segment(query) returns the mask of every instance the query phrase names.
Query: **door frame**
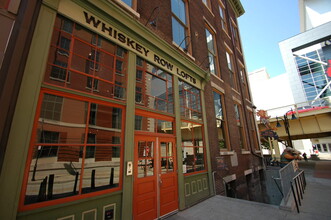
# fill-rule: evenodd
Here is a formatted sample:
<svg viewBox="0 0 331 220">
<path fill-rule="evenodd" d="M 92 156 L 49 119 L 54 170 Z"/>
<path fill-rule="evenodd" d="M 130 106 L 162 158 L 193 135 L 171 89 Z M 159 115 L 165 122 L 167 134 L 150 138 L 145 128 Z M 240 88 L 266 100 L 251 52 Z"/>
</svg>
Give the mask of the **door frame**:
<svg viewBox="0 0 331 220">
<path fill-rule="evenodd" d="M 161 203 L 160 199 L 161 195 L 161 189 L 160 182 L 162 174 L 161 171 L 161 166 L 160 161 L 161 155 L 160 146 L 161 142 L 171 142 L 173 145 L 172 153 L 174 158 L 173 163 L 173 174 L 176 175 L 176 180 L 175 187 L 176 185 L 177 208 L 170 212 L 178 210 L 179 205 L 178 196 L 178 179 L 177 158 L 176 139 L 174 135 L 168 136 L 170 135 L 165 135 L 156 133 L 144 132 L 136 132 L 135 136 L 134 145 L 133 176 L 133 180 L 134 184 L 133 185 L 133 218 L 135 218 L 137 209 L 136 204 L 137 194 L 137 184 L 136 180 L 141 179 L 137 177 L 138 167 L 138 151 L 137 147 L 138 141 L 154 141 L 155 145 L 154 146 L 153 153 L 154 163 L 153 161 L 154 168 L 154 172 L 153 177 L 149 177 L 154 181 L 156 185 L 156 189 L 155 194 L 157 202 L 156 207 L 156 218 L 158 218 L 168 214 L 168 213 L 161 215 Z"/>
</svg>

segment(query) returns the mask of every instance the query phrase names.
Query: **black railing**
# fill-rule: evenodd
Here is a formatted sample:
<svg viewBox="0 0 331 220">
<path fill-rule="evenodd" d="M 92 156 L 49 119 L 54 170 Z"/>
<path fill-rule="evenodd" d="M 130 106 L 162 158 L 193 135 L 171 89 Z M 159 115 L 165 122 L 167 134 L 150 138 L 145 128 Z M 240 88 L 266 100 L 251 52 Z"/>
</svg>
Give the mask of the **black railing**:
<svg viewBox="0 0 331 220">
<path fill-rule="evenodd" d="M 299 212 L 300 214 L 299 208 L 299 204 L 301 207 L 301 201 L 303 198 L 304 191 L 306 186 L 306 183 L 304 171 L 300 171 L 299 174 L 296 175 L 291 182 L 291 187 L 292 191 L 296 206 L 298 214 Z M 294 187 L 293 185 L 294 182 Z M 295 185 L 295 190 L 294 188 Z"/>
</svg>

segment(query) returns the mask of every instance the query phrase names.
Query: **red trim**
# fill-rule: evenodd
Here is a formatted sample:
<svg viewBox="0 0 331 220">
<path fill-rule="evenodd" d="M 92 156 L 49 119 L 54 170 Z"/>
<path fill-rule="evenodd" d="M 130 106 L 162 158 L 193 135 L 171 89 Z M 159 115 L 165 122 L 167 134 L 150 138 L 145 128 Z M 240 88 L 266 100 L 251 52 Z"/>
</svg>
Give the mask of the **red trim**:
<svg viewBox="0 0 331 220">
<path fill-rule="evenodd" d="M 20 212 L 53 205 L 69 202 L 81 199 L 86 198 L 97 196 L 122 190 L 123 166 L 123 157 L 125 143 L 124 142 L 124 132 L 122 132 L 121 137 L 121 160 L 119 182 L 119 186 L 115 188 L 94 192 L 83 194 L 81 194 L 82 181 L 81 180 L 84 170 L 84 157 L 82 160 L 82 173 L 80 176 L 79 191 L 78 195 L 58 199 L 47 201 L 26 205 L 24 203 L 28 180 L 31 161 L 32 161 L 33 147 L 41 143 L 35 143 L 35 139 L 37 131 L 38 123 L 38 119 L 40 115 L 43 98 L 45 93 L 49 94 L 58 95 L 66 98 L 70 98 L 91 103 L 91 102 L 119 108 L 122 109 L 122 130 L 125 131 L 125 106 L 109 102 L 81 96 L 68 93 L 60 91 L 56 91 L 46 88 L 42 88 L 40 92 L 38 103 L 33 124 L 33 128 L 31 136 L 26 164 L 22 183 L 20 199 L 18 210 Z M 86 137 L 84 143 L 78 144 L 41 144 L 43 145 L 52 146 L 57 145 L 65 146 L 69 145 L 74 146 L 88 146 L 91 144 L 86 144 L 87 140 Z M 112 145 L 118 146 L 118 144 L 100 144 L 100 146 L 114 146 Z M 88 124 L 89 120 L 87 115 L 86 125 L 86 129 L 88 129 Z M 83 153 L 85 156 L 85 147 Z M 85 131 L 86 136 L 88 132 Z"/>
<path fill-rule="evenodd" d="M 320 107 L 315 107 L 307 109 L 298 110 L 297 112 L 300 113 L 309 112 L 313 111 L 318 110 L 329 108 L 328 106 L 322 106 Z M 296 113 L 296 111 L 291 111 L 287 113 L 287 115 L 291 115 Z"/>
</svg>

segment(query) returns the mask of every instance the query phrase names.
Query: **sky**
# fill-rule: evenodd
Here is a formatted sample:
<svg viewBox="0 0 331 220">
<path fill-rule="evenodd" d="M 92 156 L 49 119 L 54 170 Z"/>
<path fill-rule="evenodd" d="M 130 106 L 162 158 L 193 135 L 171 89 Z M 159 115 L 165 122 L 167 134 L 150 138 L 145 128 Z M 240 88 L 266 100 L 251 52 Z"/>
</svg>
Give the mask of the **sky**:
<svg viewBox="0 0 331 220">
<path fill-rule="evenodd" d="M 272 77 L 285 73 L 285 69 L 279 47 L 279 43 L 300 33 L 299 11 L 298 6 L 298 0 L 240 0 L 245 10 L 244 14 L 238 18 L 240 34 L 245 58 L 247 71 L 250 72 L 265 67 L 271 78 Z"/>
</svg>

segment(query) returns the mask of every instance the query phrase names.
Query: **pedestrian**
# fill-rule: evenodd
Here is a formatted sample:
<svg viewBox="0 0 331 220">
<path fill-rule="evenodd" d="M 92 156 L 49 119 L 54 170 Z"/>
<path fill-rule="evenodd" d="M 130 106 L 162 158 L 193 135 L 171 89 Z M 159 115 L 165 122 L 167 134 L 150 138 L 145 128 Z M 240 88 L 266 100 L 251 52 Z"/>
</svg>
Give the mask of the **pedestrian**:
<svg viewBox="0 0 331 220">
<path fill-rule="evenodd" d="M 307 162 L 308 161 L 307 154 L 304 152 L 302 156 L 303 156 L 304 160 Z"/>
<path fill-rule="evenodd" d="M 290 162 L 291 162 L 291 161 L 296 159 L 301 160 L 300 152 L 299 152 L 296 150 L 292 148 L 288 147 L 285 149 L 284 150 L 282 154 L 281 155 L 280 160 L 281 164 L 280 162 L 280 167 L 284 167 L 285 166 Z"/>
</svg>

